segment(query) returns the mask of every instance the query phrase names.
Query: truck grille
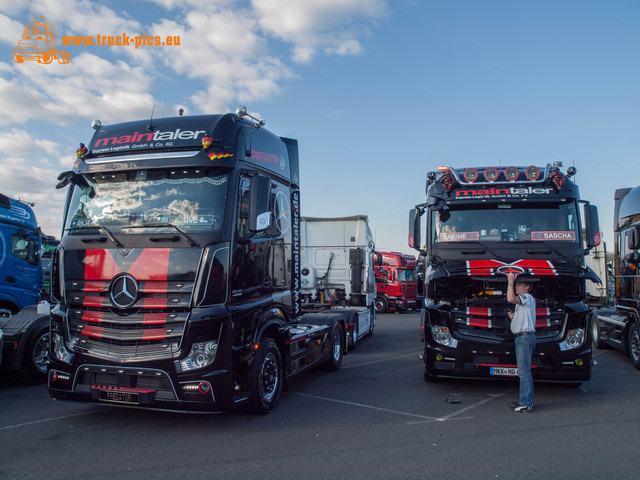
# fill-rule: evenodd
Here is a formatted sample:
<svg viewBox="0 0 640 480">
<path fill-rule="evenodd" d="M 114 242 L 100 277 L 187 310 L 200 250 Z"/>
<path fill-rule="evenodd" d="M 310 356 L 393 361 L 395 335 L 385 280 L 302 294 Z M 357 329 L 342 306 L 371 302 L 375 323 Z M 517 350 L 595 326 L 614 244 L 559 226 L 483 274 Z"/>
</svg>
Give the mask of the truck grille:
<svg viewBox="0 0 640 480">
<path fill-rule="evenodd" d="M 126 310 L 115 308 L 112 304 L 109 293 L 109 281 L 67 281 L 67 300 L 69 305 L 68 316 L 69 331 L 76 352 L 88 352 L 105 357 L 118 359 L 124 362 L 131 359 L 138 359 L 142 357 L 169 358 L 178 351 L 188 316 L 193 283 L 163 282 L 144 281 L 139 283 L 139 293 L 134 304 Z"/>
<path fill-rule="evenodd" d="M 510 330 L 511 321 L 508 317 L 506 308 L 480 307 L 467 307 L 465 308 L 452 308 L 452 314 L 455 322 L 456 328 L 460 333 L 489 338 L 504 337 Z M 559 333 L 562 327 L 564 313 L 562 309 L 540 308 L 536 308 L 536 322 L 535 326 L 538 338 L 549 337 L 553 337 Z"/>
</svg>

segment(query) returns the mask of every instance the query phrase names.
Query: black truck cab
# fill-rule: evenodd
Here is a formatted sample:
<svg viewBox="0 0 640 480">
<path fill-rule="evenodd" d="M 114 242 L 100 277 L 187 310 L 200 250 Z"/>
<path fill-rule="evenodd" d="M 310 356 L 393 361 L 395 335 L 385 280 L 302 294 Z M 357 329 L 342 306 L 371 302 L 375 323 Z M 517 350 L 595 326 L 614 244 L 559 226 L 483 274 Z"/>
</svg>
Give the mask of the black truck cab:
<svg viewBox="0 0 640 480">
<path fill-rule="evenodd" d="M 236 114 L 173 117 L 105 126 L 95 125 L 96 131 L 88 147 L 81 145 L 73 170 L 60 175 L 58 188 L 69 186 L 60 245 L 53 263 L 52 294 L 56 303 L 52 311 L 49 392 L 53 398 L 100 402 L 159 409 L 218 411 L 247 403 L 263 414 L 275 407 L 285 378 L 322 363 L 338 369 L 346 346 L 344 321 L 339 314 L 301 315 L 299 296 L 300 272 L 300 196 L 297 140 L 278 137 L 264 128 L 263 124 L 241 110 Z"/>
</svg>

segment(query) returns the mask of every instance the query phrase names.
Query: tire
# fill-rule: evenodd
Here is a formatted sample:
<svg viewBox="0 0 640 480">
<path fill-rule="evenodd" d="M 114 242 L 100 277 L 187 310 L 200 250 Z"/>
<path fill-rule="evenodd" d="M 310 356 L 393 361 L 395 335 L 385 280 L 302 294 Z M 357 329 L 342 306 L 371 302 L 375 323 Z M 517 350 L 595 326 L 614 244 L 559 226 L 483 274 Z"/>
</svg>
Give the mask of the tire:
<svg viewBox="0 0 640 480">
<path fill-rule="evenodd" d="M 424 379 L 425 381 L 430 383 L 438 380 L 438 376 L 427 366 L 425 364 Z"/>
<path fill-rule="evenodd" d="M 375 308 L 375 312 L 378 313 L 384 313 L 386 312 L 388 308 L 388 304 L 387 300 L 383 297 L 377 297 L 374 302 Z"/>
<path fill-rule="evenodd" d="M 11 317 L 11 316 L 16 314 L 17 312 L 15 309 L 10 306 L 6 305 L 0 305 L 0 318 L 6 318 Z"/>
<path fill-rule="evenodd" d="M 629 356 L 632 362 L 636 369 L 640 369 L 640 335 L 638 327 L 638 323 L 633 322 L 629 330 L 628 339 L 628 350 Z"/>
<path fill-rule="evenodd" d="M 26 381 L 35 384 L 45 383 L 47 379 L 47 369 L 49 362 L 48 356 L 49 344 L 49 326 L 47 325 L 35 333 L 28 342 L 24 355 L 23 361 L 25 377 Z"/>
<path fill-rule="evenodd" d="M 357 348 L 358 338 L 358 326 L 356 325 L 355 324 L 351 330 L 351 334 L 349 337 L 349 350 L 354 350 Z"/>
<path fill-rule="evenodd" d="M 593 315 L 590 322 L 591 326 L 592 342 L 592 349 L 604 349 L 608 347 L 601 339 L 599 329 L 599 324 L 597 319 L 597 315 Z"/>
<path fill-rule="evenodd" d="M 329 345 L 331 349 L 330 353 L 330 357 L 326 364 L 327 369 L 331 371 L 336 371 L 340 369 L 343 357 L 344 339 L 344 329 L 340 323 L 335 323 L 333 327 L 332 333 Z"/>
<path fill-rule="evenodd" d="M 367 336 L 372 336 L 374 331 L 376 315 L 375 307 L 372 305 L 370 310 L 370 316 L 369 329 L 367 333 Z"/>
<path fill-rule="evenodd" d="M 268 337 L 263 337 L 260 342 L 260 346 L 251 369 L 251 384 L 250 407 L 253 412 L 257 414 L 268 414 L 275 408 L 281 392 L 284 380 L 283 376 L 282 357 L 279 349 L 275 341 Z"/>
</svg>

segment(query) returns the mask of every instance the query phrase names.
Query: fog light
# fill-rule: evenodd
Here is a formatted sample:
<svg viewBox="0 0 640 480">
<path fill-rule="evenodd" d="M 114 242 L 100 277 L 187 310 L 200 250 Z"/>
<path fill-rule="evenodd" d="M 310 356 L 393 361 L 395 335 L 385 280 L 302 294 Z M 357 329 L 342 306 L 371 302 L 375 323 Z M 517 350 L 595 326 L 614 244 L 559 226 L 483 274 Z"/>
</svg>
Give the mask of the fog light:
<svg viewBox="0 0 640 480">
<path fill-rule="evenodd" d="M 442 354 L 437 354 L 436 357 L 435 357 L 437 361 L 442 361 L 444 358 Z"/>
<path fill-rule="evenodd" d="M 582 359 L 576 359 L 575 361 L 575 365 L 579 367 L 583 366 L 584 363 Z"/>
</svg>

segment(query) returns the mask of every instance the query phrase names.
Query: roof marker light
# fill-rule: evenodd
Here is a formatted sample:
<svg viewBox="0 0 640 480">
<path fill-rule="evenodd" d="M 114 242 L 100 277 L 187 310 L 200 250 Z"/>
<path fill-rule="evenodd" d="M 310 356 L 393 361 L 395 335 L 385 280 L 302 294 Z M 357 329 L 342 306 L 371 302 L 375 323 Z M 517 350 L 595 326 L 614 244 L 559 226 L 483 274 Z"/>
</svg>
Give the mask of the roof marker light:
<svg viewBox="0 0 640 480">
<path fill-rule="evenodd" d="M 525 176 L 530 180 L 536 180 L 540 177 L 541 173 L 540 169 L 536 166 L 530 166 L 525 169 Z"/>
<path fill-rule="evenodd" d="M 486 180 L 490 182 L 494 182 L 498 177 L 500 172 L 497 168 L 493 167 L 489 167 L 484 170 L 484 176 Z"/>
</svg>

